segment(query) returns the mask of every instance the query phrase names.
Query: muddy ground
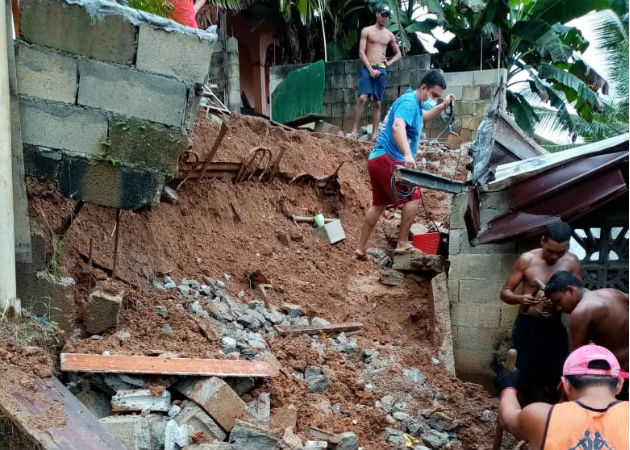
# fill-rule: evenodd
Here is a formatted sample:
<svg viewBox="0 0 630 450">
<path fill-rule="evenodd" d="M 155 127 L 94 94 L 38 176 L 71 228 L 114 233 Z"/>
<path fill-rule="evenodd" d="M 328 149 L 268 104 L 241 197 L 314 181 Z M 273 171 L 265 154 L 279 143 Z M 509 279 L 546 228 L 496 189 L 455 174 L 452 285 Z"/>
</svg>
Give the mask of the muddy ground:
<svg viewBox="0 0 630 450">
<path fill-rule="evenodd" d="M 349 321 L 363 322 L 364 328 L 352 335 L 362 349 L 377 349 L 382 357 L 393 356 L 397 362 L 373 379 L 368 388 L 358 372 L 366 367 L 360 355 L 349 357 L 327 348 L 323 358 L 334 374 L 331 391 L 321 394 L 308 393 L 305 385 L 290 374 L 322 361 L 308 336 L 267 339 L 282 370 L 281 375 L 258 386 L 255 392 L 270 392 L 272 407 L 293 404 L 299 407 L 297 434 L 307 439 L 306 428 L 314 425 L 334 432 L 353 431 L 359 436 L 362 448 L 387 448 L 380 434 L 385 428 L 398 426 L 387 422 L 386 413 L 372 406 L 389 391 L 404 392 L 417 411 L 436 408 L 461 421 L 458 434 L 463 448 L 491 448 L 495 424 L 482 420 L 484 410 L 496 410 L 496 402 L 478 385 L 462 382 L 431 362 L 438 353 L 432 342 L 431 297 L 430 279 L 406 275 L 398 287 L 379 284 L 379 266 L 374 262 L 353 259 L 364 211 L 371 201 L 366 165 L 370 145 L 346 138 L 274 127 L 262 119 L 234 115 L 229 122 L 229 130 L 213 161 L 243 161 L 253 147 L 265 146 L 275 155 L 284 148 L 279 174 L 271 183 L 251 181 L 236 184 L 222 179 L 191 180 L 179 190 L 179 204 L 162 203 L 148 211 L 120 213 L 120 239 L 117 263 L 117 285 L 125 291 L 124 306 L 118 328 L 104 332 L 102 340 L 91 340 L 81 329 L 80 317 L 89 291 L 98 281 L 108 279 L 113 263 L 115 210 L 86 204 L 62 238 L 62 251 L 49 249 L 50 257 L 57 256 L 58 273 L 74 277 L 77 283 L 75 294 L 78 331 L 66 333 L 65 352 L 152 354 L 157 350 L 174 352 L 183 357 L 221 357 L 218 343 L 210 341 L 180 304 L 176 291 L 159 292 L 151 286 L 151 280 L 161 280 L 166 273 L 175 280 L 200 279 L 204 276 L 225 280 L 229 294 L 245 303 L 261 297 L 252 287 L 246 275 L 257 269 L 273 287 L 266 301 L 275 307 L 287 302 L 301 305 L 307 315 L 322 317 L 334 323 Z M 31 219 L 52 234 L 74 207 L 70 200 L 62 198 L 52 184 L 29 179 L 28 188 Z M 458 179 L 465 178 L 465 153 L 435 147 L 419 152 L 419 160 L 427 170 L 451 177 L 456 170 Z M 294 224 L 285 214 L 308 215 L 320 214 L 341 219 L 347 239 L 332 246 L 314 236 L 311 224 Z M 415 221 L 427 225 L 431 219 L 441 227 L 449 228 L 450 195 L 425 189 L 424 200 L 428 213 L 421 207 Z M 340 196 L 321 195 L 314 186 L 289 184 L 289 180 L 302 172 L 317 176 L 331 175 L 343 161 L 339 174 Z M 218 133 L 219 125 L 198 114 L 191 150 L 203 159 Z M 392 231 L 396 231 L 398 212 L 391 208 L 376 228 L 370 246 L 390 250 Z M 426 375 L 432 389 L 387 385 L 403 367 L 416 367 Z M 173 333 L 167 336 L 160 331 L 166 320 L 155 314 L 157 304 L 168 307 Z M 340 403 L 342 414 L 330 415 L 329 404 Z M 132 337 L 120 340 L 120 330 L 126 330 Z M 87 263 L 91 240 L 91 264 Z"/>
</svg>

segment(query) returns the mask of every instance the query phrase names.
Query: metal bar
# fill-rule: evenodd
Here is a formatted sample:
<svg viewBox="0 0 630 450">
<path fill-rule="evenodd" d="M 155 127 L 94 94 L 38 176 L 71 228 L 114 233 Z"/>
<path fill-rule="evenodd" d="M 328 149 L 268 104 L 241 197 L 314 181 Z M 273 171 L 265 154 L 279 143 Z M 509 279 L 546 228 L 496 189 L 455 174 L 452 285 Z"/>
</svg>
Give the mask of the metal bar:
<svg viewBox="0 0 630 450">
<path fill-rule="evenodd" d="M 450 180 L 450 179 L 433 174 L 405 168 L 399 168 L 400 178 L 412 184 L 435 190 L 456 194 L 463 192 L 465 186 L 464 182 Z"/>
</svg>

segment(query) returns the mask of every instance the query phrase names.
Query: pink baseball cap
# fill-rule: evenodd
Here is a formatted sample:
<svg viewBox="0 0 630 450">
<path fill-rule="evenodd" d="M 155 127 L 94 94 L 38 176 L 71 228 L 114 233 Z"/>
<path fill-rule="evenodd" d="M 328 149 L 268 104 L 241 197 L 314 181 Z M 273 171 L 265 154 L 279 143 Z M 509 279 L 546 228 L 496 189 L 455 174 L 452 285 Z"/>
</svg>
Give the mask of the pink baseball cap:
<svg viewBox="0 0 630 450">
<path fill-rule="evenodd" d="M 620 365 L 616 357 L 611 351 L 604 347 L 593 344 L 589 344 L 580 347 L 572 352 L 565 361 L 563 368 L 563 375 L 601 375 L 619 378 L 629 378 L 628 373 L 621 370 Z M 589 368 L 589 362 L 600 360 L 606 361 L 609 365 L 611 369 L 601 369 Z"/>
</svg>

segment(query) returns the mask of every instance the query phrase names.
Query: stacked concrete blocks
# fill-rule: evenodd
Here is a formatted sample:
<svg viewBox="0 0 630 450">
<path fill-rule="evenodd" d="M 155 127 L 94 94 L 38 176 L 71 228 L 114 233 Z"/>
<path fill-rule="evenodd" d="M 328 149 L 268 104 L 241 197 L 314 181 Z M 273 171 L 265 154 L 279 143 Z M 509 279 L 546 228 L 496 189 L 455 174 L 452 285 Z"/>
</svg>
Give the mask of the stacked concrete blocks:
<svg viewBox="0 0 630 450">
<path fill-rule="evenodd" d="M 63 195 L 111 207 L 134 209 L 157 202 L 165 179 L 175 175 L 179 158 L 186 149 L 199 97 L 195 94 L 207 75 L 216 35 L 182 26 L 172 21 L 101 0 L 23 0 L 21 4 L 20 40 L 16 42 L 16 62 L 26 169 L 28 175 L 57 180 Z"/>
</svg>

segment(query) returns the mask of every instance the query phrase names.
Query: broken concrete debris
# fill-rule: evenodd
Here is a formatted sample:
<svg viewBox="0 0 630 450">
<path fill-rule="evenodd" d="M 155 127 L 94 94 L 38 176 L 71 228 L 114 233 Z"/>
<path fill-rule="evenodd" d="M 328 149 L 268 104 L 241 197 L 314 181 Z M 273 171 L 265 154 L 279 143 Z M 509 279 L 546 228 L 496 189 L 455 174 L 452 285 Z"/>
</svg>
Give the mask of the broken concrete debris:
<svg viewBox="0 0 630 450">
<path fill-rule="evenodd" d="M 88 333 L 93 334 L 97 334 L 117 325 L 119 313 L 123 299 L 123 293 L 117 291 L 101 289 L 97 289 L 89 294 L 84 317 L 85 328 Z"/>
<path fill-rule="evenodd" d="M 315 393 L 320 393 L 328 391 L 330 387 L 330 382 L 329 378 L 324 375 L 321 368 L 316 366 L 308 366 L 304 372 L 304 377 L 308 384 L 307 388 L 308 392 Z"/>
<path fill-rule="evenodd" d="M 216 422 L 194 402 L 185 400 L 182 404 L 181 411 L 174 419 L 178 425 L 186 425 L 196 431 L 202 431 L 209 439 L 220 441 L 225 441 L 226 435 Z"/>
<path fill-rule="evenodd" d="M 295 429 L 297 422 L 297 408 L 292 404 L 286 406 L 275 408 L 270 411 L 269 426 L 272 429 L 286 429 L 288 428 Z"/>
<path fill-rule="evenodd" d="M 137 389 L 135 390 L 119 390 L 112 398 L 111 404 L 113 412 L 128 411 L 157 411 L 166 412 L 170 409 L 171 395 L 169 391 L 165 391 L 158 395 L 153 395 L 149 389 Z"/>
<path fill-rule="evenodd" d="M 278 449 L 279 439 L 267 429 L 241 420 L 236 420 L 234 426 L 230 435 L 229 442 L 234 450 L 273 450 Z"/>
<path fill-rule="evenodd" d="M 268 426 L 270 422 L 270 395 L 267 393 L 261 393 L 258 398 L 248 403 L 247 407 L 247 411 L 250 417 L 257 422 L 263 425 Z"/>
</svg>

